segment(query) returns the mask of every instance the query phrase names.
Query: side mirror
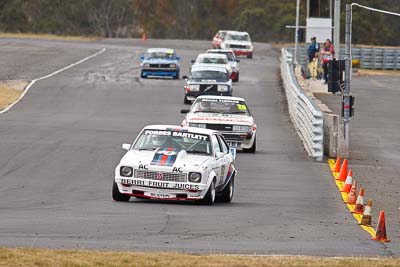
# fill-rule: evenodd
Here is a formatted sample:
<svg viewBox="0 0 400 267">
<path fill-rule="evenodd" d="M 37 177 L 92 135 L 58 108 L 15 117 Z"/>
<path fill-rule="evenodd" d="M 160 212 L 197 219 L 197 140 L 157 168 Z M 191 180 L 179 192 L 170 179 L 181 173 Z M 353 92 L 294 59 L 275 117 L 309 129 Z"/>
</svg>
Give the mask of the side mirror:
<svg viewBox="0 0 400 267">
<path fill-rule="evenodd" d="M 236 62 L 240 62 L 240 60 L 238 59 L 236 59 Z"/>
<path fill-rule="evenodd" d="M 191 60 L 191 63 L 194 64 L 195 62 L 195 60 Z"/>
<path fill-rule="evenodd" d="M 144 55 L 140 56 L 140 61 L 143 61 L 144 59 Z"/>
<path fill-rule="evenodd" d="M 232 147 L 228 148 L 230 149 L 230 152 L 234 159 L 236 158 L 236 154 L 237 152 L 236 148 Z"/>
<path fill-rule="evenodd" d="M 125 143 L 123 144 L 122 145 L 122 149 L 127 150 L 129 151 L 131 147 L 131 144 Z"/>
<path fill-rule="evenodd" d="M 216 154 L 216 158 L 219 159 L 223 157 L 224 157 L 225 154 L 222 152 L 217 152 Z"/>
<path fill-rule="evenodd" d="M 176 56 L 176 60 L 180 60 L 181 58 L 178 56 Z"/>
<path fill-rule="evenodd" d="M 187 75 L 183 75 L 182 78 L 184 79 L 188 79 L 188 76 Z"/>
<path fill-rule="evenodd" d="M 189 109 L 181 109 L 180 113 L 182 114 L 186 114 L 189 113 Z"/>
</svg>

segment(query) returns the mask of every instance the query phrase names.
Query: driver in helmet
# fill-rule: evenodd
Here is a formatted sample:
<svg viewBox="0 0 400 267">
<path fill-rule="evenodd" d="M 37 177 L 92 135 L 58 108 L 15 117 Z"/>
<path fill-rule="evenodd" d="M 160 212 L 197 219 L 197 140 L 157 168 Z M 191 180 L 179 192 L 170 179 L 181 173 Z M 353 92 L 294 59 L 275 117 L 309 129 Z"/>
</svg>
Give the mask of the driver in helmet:
<svg viewBox="0 0 400 267">
<path fill-rule="evenodd" d="M 206 112 L 211 110 L 211 103 L 207 101 L 201 101 L 199 107 L 200 105 L 200 110 L 204 112 Z"/>
<path fill-rule="evenodd" d="M 168 137 L 164 135 L 152 135 L 152 139 L 151 140 L 154 146 L 159 147 L 163 147 L 167 145 Z"/>
</svg>

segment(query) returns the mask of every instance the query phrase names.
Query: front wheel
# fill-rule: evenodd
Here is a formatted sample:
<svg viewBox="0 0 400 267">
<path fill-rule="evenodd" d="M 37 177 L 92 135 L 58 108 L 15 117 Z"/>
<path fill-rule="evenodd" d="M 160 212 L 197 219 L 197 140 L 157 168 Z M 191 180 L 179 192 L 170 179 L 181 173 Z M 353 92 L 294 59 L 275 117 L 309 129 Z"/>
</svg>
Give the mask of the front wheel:
<svg viewBox="0 0 400 267">
<path fill-rule="evenodd" d="M 218 200 L 222 202 L 229 203 L 231 202 L 233 198 L 234 188 L 234 175 L 229 182 L 223 190 Z"/>
<path fill-rule="evenodd" d="M 256 138 L 255 136 L 254 141 L 252 147 L 248 149 L 243 148 L 243 152 L 250 153 L 255 153 L 256 151 Z"/>
<path fill-rule="evenodd" d="M 177 79 L 179 80 L 180 74 L 178 71 L 174 77 L 172 78 Z"/>
<path fill-rule="evenodd" d="M 184 104 L 191 104 L 191 101 L 187 99 L 187 95 L 185 93 L 184 100 Z"/>
<path fill-rule="evenodd" d="M 113 183 L 112 193 L 112 197 L 114 201 L 123 202 L 128 202 L 130 200 L 130 196 L 129 195 L 121 194 L 115 181 Z"/>
<path fill-rule="evenodd" d="M 239 80 L 239 71 L 236 76 L 235 82 L 238 82 Z"/>
<path fill-rule="evenodd" d="M 142 79 L 143 78 L 147 78 L 148 77 L 144 75 L 142 71 L 140 75 Z"/>
<path fill-rule="evenodd" d="M 201 203 L 205 205 L 213 205 L 215 201 L 216 192 L 215 189 L 215 179 L 213 179 L 212 183 L 211 183 L 209 188 L 206 194 L 202 200 L 200 200 Z"/>
<path fill-rule="evenodd" d="M 253 58 L 253 54 L 251 53 L 250 52 L 247 56 L 247 58 L 252 59 Z"/>
</svg>

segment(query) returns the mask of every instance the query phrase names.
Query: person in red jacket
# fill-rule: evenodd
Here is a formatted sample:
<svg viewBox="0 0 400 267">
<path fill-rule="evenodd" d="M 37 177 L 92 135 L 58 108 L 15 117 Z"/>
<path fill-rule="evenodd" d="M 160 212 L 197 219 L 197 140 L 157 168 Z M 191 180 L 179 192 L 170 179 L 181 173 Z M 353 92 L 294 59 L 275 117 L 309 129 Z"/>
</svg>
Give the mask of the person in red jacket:
<svg viewBox="0 0 400 267">
<path fill-rule="evenodd" d="M 323 64 L 324 76 L 324 83 L 327 84 L 328 82 L 328 62 L 333 59 L 335 52 L 332 44 L 330 39 L 326 39 L 326 40 L 320 52 Z"/>
</svg>

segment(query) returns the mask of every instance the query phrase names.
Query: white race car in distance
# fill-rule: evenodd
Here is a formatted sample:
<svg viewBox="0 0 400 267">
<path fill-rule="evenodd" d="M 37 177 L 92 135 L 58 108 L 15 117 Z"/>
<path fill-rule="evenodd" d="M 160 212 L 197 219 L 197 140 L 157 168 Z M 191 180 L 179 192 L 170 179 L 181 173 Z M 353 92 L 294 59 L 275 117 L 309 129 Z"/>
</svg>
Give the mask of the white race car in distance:
<svg viewBox="0 0 400 267">
<path fill-rule="evenodd" d="M 253 58 L 253 46 L 249 35 L 247 32 L 231 31 L 227 31 L 225 36 L 221 43 L 220 44 L 220 48 L 223 49 L 232 49 L 237 56 L 247 56 L 247 58 Z"/>
<path fill-rule="evenodd" d="M 239 65 L 240 60 L 236 58 L 236 56 L 233 51 L 234 50 L 226 49 L 210 49 L 206 51 L 208 52 L 206 53 L 214 53 L 225 54 L 227 57 L 232 70 L 231 73 L 231 77 L 232 81 L 236 82 L 239 81 L 239 74 L 240 70 Z"/>
<path fill-rule="evenodd" d="M 202 53 L 197 56 L 196 60 L 192 60 L 193 65 L 204 65 L 204 64 L 208 65 L 210 64 L 214 66 L 224 67 L 228 70 L 230 77 L 232 73 L 232 68 L 227 56 L 225 54 L 217 53 Z"/>
<path fill-rule="evenodd" d="M 236 174 L 235 163 L 236 150 L 229 147 L 221 134 L 217 131 L 197 128 L 162 125 L 151 125 L 144 128 L 132 144 L 123 144 L 122 147 L 128 151 L 122 158 L 115 170 L 115 177 L 112 190 L 112 196 L 115 201 L 129 201 L 131 196 L 144 199 L 183 200 L 190 200 L 199 201 L 205 204 L 212 205 L 215 200 L 223 202 L 231 202 L 234 190 L 234 181 Z"/>
<path fill-rule="evenodd" d="M 216 96 L 208 96 L 204 95 L 197 98 L 189 110 L 183 109 L 180 113 L 186 113 L 186 116 L 182 123 L 182 126 L 197 127 L 211 129 L 220 131 L 229 145 L 235 148 L 242 148 L 244 152 L 256 153 L 256 131 L 257 127 L 245 101 L 243 98 L 236 97 Z"/>
</svg>

